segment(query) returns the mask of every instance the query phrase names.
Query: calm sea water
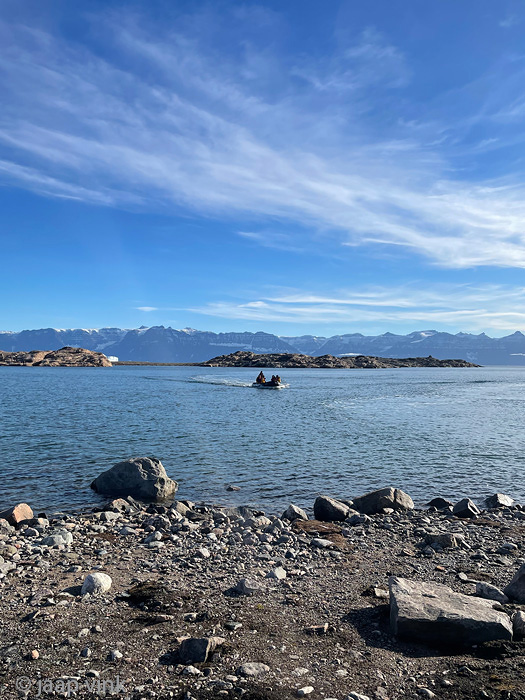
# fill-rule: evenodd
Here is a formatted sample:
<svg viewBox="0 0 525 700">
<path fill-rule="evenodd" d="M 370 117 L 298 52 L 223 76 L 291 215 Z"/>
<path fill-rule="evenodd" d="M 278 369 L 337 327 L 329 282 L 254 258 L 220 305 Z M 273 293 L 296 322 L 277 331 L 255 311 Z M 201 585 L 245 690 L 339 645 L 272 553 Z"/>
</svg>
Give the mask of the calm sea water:
<svg viewBox="0 0 525 700">
<path fill-rule="evenodd" d="M 100 501 L 88 486 L 99 473 L 126 457 L 155 455 L 161 459 L 169 475 L 179 482 L 179 497 L 218 503 L 254 504 L 272 512 L 292 502 L 309 507 L 320 492 L 346 498 L 387 485 L 403 488 L 419 503 L 438 495 L 453 499 L 468 496 L 478 500 L 498 490 L 525 502 L 525 368 L 350 370 L 278 370 L 290 387 L 280 391 L 260 391 L 250 387 L 257 373 L 252 369 L 136 366 L 103 369 L 39 368 L 0 368 L 0 507 L 27 500 L 36 510 L 71 509 Z M 241 488 L 233 494 L 224 489 L 230 482 Z"/>
</svg>

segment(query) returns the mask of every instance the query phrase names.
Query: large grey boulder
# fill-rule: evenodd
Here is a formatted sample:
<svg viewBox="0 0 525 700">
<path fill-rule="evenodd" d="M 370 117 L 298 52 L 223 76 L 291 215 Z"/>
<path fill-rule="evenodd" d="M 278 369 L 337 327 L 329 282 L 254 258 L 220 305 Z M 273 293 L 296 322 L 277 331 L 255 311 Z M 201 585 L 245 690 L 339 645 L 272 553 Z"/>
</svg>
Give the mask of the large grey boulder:
<svg viewBox="0 0 525 700">
<path fill-rule="evenodd" d="M 390 621 L 393 634 L 430 645 L 468 646 L 494 640 L 512 640 L 512 626 L 510 618 L 505 614 L 494 609 L 495 601 L 469 596 L 455 592 L 443 584 L 421 582 L 395 577 L 389 579 L 390 595 Z"/>
<path fill-rule="evenodd" d="M 153 458 L 136 458 L 121 462 L 104 472 L 92 482 L 91 488 L 98 493 L 121 497 L 131 496 L 138 499 L 150 501 L 162 501 L 170 499 L 178 489 L 178 484 L 169 478 L 160 460 Z"/>
<path fill-rule="evenodd" d="M 291 522 L 298 519 L 303 520 L 308 520 L 308 515 L 304 510 L 293 504 L 290 504 L 286 510 L 285 510 L 280 518 L 289 520 Z"/>
<path fill-rule="evenodd" d="M 510 496 L 500 493 L 496 493 L 491 496 L 486 498 L 485 501 L 487 508 L 500 508 L 509 507 L 513 505 L 514 501 Z"/>
<path fill-rule="evenodd" d="M 479 509 L 471 499 L 465 498 L 458 502 L 453 508 L 453 513 L 456 517 L 465 519 L 470 518 L 476 518 L 480 513 Z"/>
<path fill-rule="evenodd" d="M 355 509 L 362 513 L 369 515 L 381 512 L 385 508 L 391 508 L 395 510 L 409 510 L 414 508 L 414 504 L 410 496 L 401 490 L 390 487 L 386 487 L 366 494 L 360 497 L 353 499 L 353 505 Z"/>
<path fill-rule="evenodd" d="M 81 589 L 81 593 L 83 596 L 87 594 L 102 594 L 108 592 L 111 588 L 112 584 L 112 580 L 110 576 L 100 572 L 96 572 L 87 576 L 84 581 Z"/>
<path fill-rule="evenodd" d="M 503 590 L 504 594 L 510 599 L 518 603 L 525 604 L 525 563 L 518 570 L 508 585 Z"/>
<path fill-rule="evenodd" d="M 217 648 L 223 644 L 226 640 L 221 637 L 205 637 L 203 638 L 187 638 L 182 641 L 179 652 L 180 661 L 184 664 L 203 663 L 207 662 L 210 657 Z"/>
<path fill-rule="evenodd" d="M 351 510 L 347 505 L 335 499 L 322 495 L 317 497 L 314 503 L 314 516 L 316 520 L 328 522 L 335 521 L 344 521 Z"/>
</svg>

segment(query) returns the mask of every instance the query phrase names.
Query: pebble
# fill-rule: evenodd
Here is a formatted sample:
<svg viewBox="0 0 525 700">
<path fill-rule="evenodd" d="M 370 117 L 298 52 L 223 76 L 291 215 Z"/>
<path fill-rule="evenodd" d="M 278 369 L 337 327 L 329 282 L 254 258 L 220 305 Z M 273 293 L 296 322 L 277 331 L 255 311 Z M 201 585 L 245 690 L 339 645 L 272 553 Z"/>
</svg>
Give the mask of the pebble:
<svg viewBox="0 0 525 700">
<path fill-rule="evenodd" d="M 113 650 L 109 653 L 108 658 L 111 661 L 115 661 L 119 660 L 123 658 L 123 654 L 118 649 L 114 649 L 116 650 Z"/>
<path fill-rule="evenodd" d="M 194 666 L 193 665 L 189 665 L 185 667 L 183 671 L 183 675 L 198 676 L 202 675 L 202 672 Z"/>
<path fill-rule="evenodd" d="M 240 580 L 237 584 L 235 588 L 236 592 L 240 594 L 250 596 L 262 591 L 264 588 L 260 583 L 253 579 L 245 578 Z"/>
<path fill-rule="evenodd" d="M 272 579 L 282 580 L 286 578 L 287 574 L 286 570 L 282 567 L 278 566 L 267 573 L 266 577 Z"/>
<path fill-rule="evenodd" d="M 236 674 L 245 677 L 254 677 L 259 676 L 266 673 L 270 671 L 270 667 L 264 663 L 256 662 L 248 662 L 243 664 L 237 669 Z"/>
<path fill-rule="evenodd" d="M 307 634 L 318 635 L 324 635 L 328 631 L 329 625 L 328 623 L 326 623 L 319 625 L 315 625 L 308 627 L 304 630 Z"/>
<path fill-rule="evenodd" d="M 241 628 L 242 627 L 242 623 L 234 621 L 228 621 L 230 622 L 226 622 L 224 626 L 227 630 L 231 631 L 235 631 Z"/>
<path fill-rule="evenodd" d="M 81 595 L 92 594 L 101 594 L 109 591 L 112 585 L 112 580 L 110 576 L 106 574 L 97 572 L 93 574 L 89 574 L 84 581 L 81 591 Z"/>
</svg>

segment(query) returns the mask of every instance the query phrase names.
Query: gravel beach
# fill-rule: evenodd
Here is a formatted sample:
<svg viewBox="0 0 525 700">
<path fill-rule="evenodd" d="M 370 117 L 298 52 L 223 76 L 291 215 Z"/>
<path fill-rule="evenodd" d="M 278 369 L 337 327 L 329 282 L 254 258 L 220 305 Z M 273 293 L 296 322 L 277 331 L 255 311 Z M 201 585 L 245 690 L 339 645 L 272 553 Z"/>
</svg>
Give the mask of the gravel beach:
<svg viewBox="0 0 525 700">
<path fill-rule="evenodd" d="M 525 561 L 525 508 L 512 503 L 469 513 L 469 502 L 454 510 L 444 502 L 423 510 L 385 507 L 366 516 L 361 510 L 373 510 L 363 500 L 357 513 L 355 503 L 316 499 L 314 520 L 294 507 L 279 514 L 178 501 L 166 506 L 118 498 L 99 510 L 39 517 L 22 505 L 3 514 L 0 523 L 0 610 L 2 629 L 0 656 L 0 694 L 1 698 L 68 697 L 89 698 L 114 694 L 123 698 L 242 698 L 246 700 L 309 697 L 313 700 L 383 700 L 399 698 L 525 698 L 525 644 L 520 637 L 520 624 L 525 621 L 525 600 L 508 599 L 502 592 Z M 444 638 L 438 622 L 431 620 L 422 640 L 395 633 L 388 592 L 394 578 L 443 585 L 485 605 L 495 586 L 503 597 L 488 604 L 489 614 L 502 616 L 511 630 L 514 617 L 514 638 L 456 646 Z"/>
</svg>

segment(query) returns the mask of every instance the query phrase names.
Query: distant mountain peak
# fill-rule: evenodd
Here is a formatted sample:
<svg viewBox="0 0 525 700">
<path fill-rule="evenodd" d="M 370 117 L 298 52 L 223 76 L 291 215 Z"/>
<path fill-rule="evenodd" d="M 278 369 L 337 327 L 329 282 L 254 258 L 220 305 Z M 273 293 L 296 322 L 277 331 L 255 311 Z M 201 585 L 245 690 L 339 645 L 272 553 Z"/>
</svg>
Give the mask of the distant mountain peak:
<svg viewBox="0 0 525 700">
<path fill-rule="evenodd" d="M 360 333 L 349 333 L 326 337 L 313 335 L 291 336 L 279 336 L 260 330 L 253 332 L 225 332 L 217 333 L 187 328 L 180 330 L 160 325 L 148 327 L 143 325 L 139 328 L 61 329 L 48 328 L 15 332 L 8 331 L 0 332 L 0 350 L 10 352 L 38 350 L 53 351 L 65 346 L 76 347 L 116 356 L 122 360 L 160 362 L 203 362 L 213 357 L 238 351 L 260 354 L 293 353 L 316 356 L 353 356 L 360 355 L 393 358 L 432 356 L 439 359 L 461 359 L 480 364 L 525 365 L 525 335 L 519 330 L 505 337 L 492 338 L 485 333 L 475 334 L 463 332 L 455 334 L 433 330 L 423 330 L 404 335 L 387 332 L 381 335 L 364 335 Z"/>
<path fill-rule="evenodd" d="M 439 333 L 435 330 L 423 330 L 421 331 L 415 331 L 408 334 L 409 336 L 413 336 L 430 337 Z"/>
</svg>

